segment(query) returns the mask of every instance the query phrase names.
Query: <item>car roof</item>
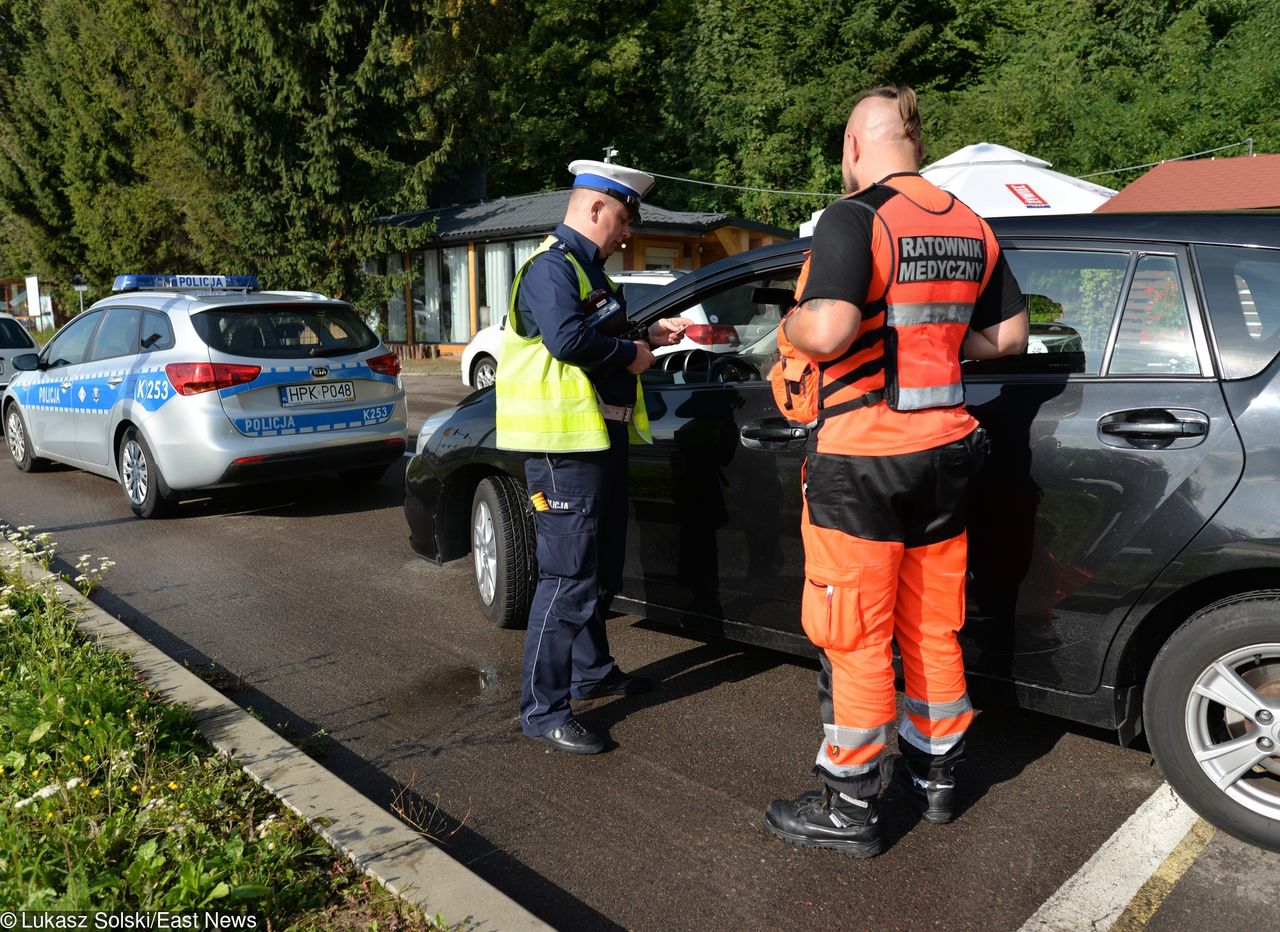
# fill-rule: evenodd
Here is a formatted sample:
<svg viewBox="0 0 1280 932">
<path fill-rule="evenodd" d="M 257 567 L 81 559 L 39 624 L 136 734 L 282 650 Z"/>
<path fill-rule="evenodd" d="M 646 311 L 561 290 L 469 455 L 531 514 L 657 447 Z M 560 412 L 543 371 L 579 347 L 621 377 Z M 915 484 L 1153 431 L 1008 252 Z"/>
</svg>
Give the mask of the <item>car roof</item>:
<svg viewBox="0 0 1280 932">
<path fill-rule="evenodd" d="M 1098 238 L 1225 245 L 1248 245 L 1280 248 L 1280 211 L 1225 211 L 1221 212 L 1067 214 L 1010 218 L 992 218 L 989 222 L 998 236 L 1044 236 L 1092 239 Z"/>
<path fill-rule="evenodd" d="M 109 296 L 94 303 L 92 309 L 108 307 L 119 304 L 134 306 L 139 305 L 164 312 L 194 313 L 205 310 L 230 307 L 308 303 L 348 304 L 338 299 L 330 298 L 318 293 L 297 291 L 210 291 L 206 292 L 171 290 L 147 290 L 126 292 Z"/>
<path fill-rule="evenodd" d="M 990 218 L 988 222 L 999 237 L 1036 237 L 1128 240 L 1219 245 L 1242 245 L 1280 248 L 1280 210 L 1126 214 L 1122 213 L 1064 214 L 1010 218 Z M 722 259 L 696 270 L 700 279 L 725 267 L 741 267 L 745 259 L 754 265 L 802 253 L 811 248 L 812 237 L 800 237 L 760 247 Z"/>
</svg>

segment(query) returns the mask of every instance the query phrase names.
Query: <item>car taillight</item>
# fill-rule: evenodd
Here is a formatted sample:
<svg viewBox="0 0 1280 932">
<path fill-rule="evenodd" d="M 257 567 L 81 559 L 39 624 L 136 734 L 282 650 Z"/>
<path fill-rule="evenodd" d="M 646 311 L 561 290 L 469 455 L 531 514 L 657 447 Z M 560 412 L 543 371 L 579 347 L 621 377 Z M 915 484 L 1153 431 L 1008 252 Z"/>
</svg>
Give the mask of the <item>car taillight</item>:
<svg viewBox="0 0 1280 932">
<path fill-rule="evenodd" d="M 399 357 L 394 353 L 388 353 L 386 354 L 371 358 L 367 362 L 368 366 L 376 373 L 391 376 L 399 375 L 401 371 L 401 363 Z"/>
<path fill-rule="evenodd" d="M 260 366 L 236 364 L 197 362 L 189 363 L 172 363 L 165 366 L 166 375 L 177 392 L 182 395 L 192 395 L 248 383 L 254 381 L 262 371 Z"/>
<path fill-rule="evenodd" d="M 722 344 L 738 345 L 739 341 L 737 331 L 732 325 L 718 324 L 695 324 L 687 327 L 684 331 L 684 335 L 695 342 L 703 345 Z"/>
</svg>

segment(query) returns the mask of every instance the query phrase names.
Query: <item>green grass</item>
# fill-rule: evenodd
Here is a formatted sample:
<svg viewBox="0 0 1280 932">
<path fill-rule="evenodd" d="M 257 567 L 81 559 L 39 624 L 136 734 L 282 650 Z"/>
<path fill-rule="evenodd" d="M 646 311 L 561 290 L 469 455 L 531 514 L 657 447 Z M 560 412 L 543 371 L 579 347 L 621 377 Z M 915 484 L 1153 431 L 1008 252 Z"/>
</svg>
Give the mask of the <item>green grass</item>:
<svg viewBox="0 0 1280 932">
<path fill-rule="evenodd" d="M 439 919 L 426 919 L 360 873 L 301 820 L 205 742 L 185 709 L 157 698 L 123 656 L 98 649 L 79 632 L 71 610 L 50 584 L 29 584 L 17 571 L 17 562 L 0 560 L 0 902 L 9 908 L 112 911 L 214 909 L 250 913 L 265 919 L 273 930 L 446 929 Z M 28 556 L 47 567 L 54 549 L 47 539 L 0 527 Z M 77 584 L 83 591 L 98 584 L 104 571 L 90 568 L 82 557 Z"/>
</svg>

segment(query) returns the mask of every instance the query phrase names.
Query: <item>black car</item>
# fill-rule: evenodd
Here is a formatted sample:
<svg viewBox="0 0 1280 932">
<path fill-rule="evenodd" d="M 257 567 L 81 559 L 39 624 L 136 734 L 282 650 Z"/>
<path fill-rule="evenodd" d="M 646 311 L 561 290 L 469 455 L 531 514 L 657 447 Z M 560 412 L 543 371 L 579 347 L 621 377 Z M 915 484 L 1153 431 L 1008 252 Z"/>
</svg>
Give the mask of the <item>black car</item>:
<svg viewBox="0 0 1280 932">
<path fill-rule="evenodd" d="M 967 621 L 961 635 L 974 692 L 1117 732 L 1126 743 L 1143 732 L 1172 787 L 1208 820 L 1243 839 L 1280 851 L 1280 360 L 1280 213 L 1199 215 L 1078 215 L 992 222 L 1032 309 L 1031 337 L 1026 355 L 964 365 L 968 407 L 991 434 L 991 453 L 972 490 Z M 813 651 L 801 629 L 800 469 L 808 431 L 780 419 L 765 377 L 776 353 L 775 331 L 755 343 L 715 356 L 695 349 L 666 356 L 642 377 L 655 443 L 632 449 L 630 526 L 622 609 L 687 628 L 801 654 Z M 522 456 L 494 449 L 494 393 L 484 389 L 425 423 L 406 476 L 405 510 L 415 551 L 440 563 L 472 553 L 482 612 L 496 625 L 522 626 L 535 577 L 534 530 L 523 485 Z M 801 239 L 744 253 L 687 275 L 630 312 L 637 321 L 672 315 L 701 302 L 739 305 L 743 318 L 776 321 L 787 305 L 808 241 Z"/>
</svg>

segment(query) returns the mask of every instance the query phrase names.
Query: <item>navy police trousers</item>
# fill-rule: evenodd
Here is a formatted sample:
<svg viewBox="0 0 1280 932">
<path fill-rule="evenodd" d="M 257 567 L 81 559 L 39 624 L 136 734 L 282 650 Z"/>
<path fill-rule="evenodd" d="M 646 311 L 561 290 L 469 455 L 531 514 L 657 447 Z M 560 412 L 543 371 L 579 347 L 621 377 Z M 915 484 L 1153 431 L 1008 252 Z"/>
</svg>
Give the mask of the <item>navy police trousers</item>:
<svg viewBox="0 0 1280 932">
<path fill-rule="evenodd" d="M 534 500 L 539 576 L 530 612 L 524 650 L 520 721 L 525 735 L 542 735 L 571 720 L 570 699 L 580 697 L 614 668 L 605 628 L 606 613 L 621 584 L 628 513 L 628 433 L 625 423 L 606 421 L 612 446 L 600 452 L 561 454 L 531 454 L 525 464 L 527 491 Z M 541 508 L 538 493 L 545 499 L 546 509 Z"/>
</svg>

